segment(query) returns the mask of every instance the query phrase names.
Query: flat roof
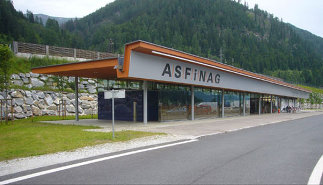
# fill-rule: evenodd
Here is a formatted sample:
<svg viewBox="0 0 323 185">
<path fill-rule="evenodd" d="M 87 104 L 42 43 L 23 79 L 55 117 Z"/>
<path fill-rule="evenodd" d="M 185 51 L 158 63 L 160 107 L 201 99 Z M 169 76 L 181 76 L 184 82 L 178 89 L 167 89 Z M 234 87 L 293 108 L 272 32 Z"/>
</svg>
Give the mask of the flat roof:
<svg viewBox="0 0 323 185">
<path fill-rule="evenodd" d="M 118 65 L 118 58 L 113 57 L 115 58 L 107 58 L 88 61 L 78 62 L 63 64 L 47 66 L 43 67 L 33 68 L 32 71 L 34 73 L 44 74 L 48 74 L 62 76 L 74 76 L 92 78 L 99 78 L 103 79 L 110 78 L 116 78 L 117 76 L 117 72 L 114 67 Z"/>
<path fill-rule="evenodd" d="M 122 67 L 117 65 L 119 65 L 118 58 L 110 58 L 95 60 L 86 61 L 82 62 L 72 63 L 42 67 L 32 69 L 32 73 L 49 74 L 64 76 L 73 76 L 93 78 L 110 79 L 108 78 L 129 79 L 134 79 L 129 76 L 129 70 L 131 54 L 132 51 L 138 52 L 146 54 L 170 59 L 201 66 L 218 70 L 266 82 L 302 91 L 310 93 L 311 91 L 267 76 L 255 73 L 209 59 L 198 56 L 184 52 L 151 43 L 144 41 L 140 40 L 125 44 L 125 51 L 123 63 Z M 142 78 L 137 80 L 143 80 Z"/>
</svg>

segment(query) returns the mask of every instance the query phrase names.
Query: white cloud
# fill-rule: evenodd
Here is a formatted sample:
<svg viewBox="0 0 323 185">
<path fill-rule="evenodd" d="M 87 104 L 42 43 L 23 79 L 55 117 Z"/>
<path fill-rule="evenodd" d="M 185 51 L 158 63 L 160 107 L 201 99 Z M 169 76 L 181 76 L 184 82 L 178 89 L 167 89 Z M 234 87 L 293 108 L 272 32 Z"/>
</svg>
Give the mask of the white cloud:
<svg viewBox="0 0 323 185">
<path fill-rule="evenodd" d="M 323 28 L 322 24 L 323 20 L 323 0 L 245 0 L 249 5 L 250 8 L 253 8 L 256 3 L 258 4 L 259 8 L 265 10 L 270 13 L 277 17 L 282 18 L 284 22 L 290 23 L 298 27 L 309 31 L 319 36 L 323 37 Z"/>
<path fill-rule="evenodd" d="M 35 14 L 39 14 L 40 13 L 52 16 L 61 17 L 72 17 L 70 18 L 76 17 L 80 18 L 85 16 L 93 12 L 109 3 L 115 1 L 113 0 L 13 0 L 14 7 L 18 10 L 20 10 L 25 13 L 27 9 L 31 11 Z"/>
</svg>

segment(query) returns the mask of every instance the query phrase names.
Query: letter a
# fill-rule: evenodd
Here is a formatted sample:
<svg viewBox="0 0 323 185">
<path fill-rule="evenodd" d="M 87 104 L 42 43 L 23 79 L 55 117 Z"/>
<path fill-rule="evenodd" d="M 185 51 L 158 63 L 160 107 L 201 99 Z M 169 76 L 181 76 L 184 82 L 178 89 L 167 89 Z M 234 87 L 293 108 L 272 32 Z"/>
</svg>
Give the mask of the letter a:
<svg viewBox="0 0 323 185">
<path fill-rule="evenodd" d="M 171 72 L 170 65 L 168 64 L 166 64 L 162 74 L 163 77 L 165 74 L 168 74 L 170 78 L 171 76 Z"/>
</svg>

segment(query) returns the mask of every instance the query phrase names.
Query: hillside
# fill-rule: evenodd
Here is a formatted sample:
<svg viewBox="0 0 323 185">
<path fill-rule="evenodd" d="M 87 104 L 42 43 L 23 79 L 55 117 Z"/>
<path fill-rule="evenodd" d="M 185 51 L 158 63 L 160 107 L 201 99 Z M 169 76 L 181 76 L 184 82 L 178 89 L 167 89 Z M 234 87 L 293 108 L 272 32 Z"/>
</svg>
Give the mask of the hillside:
<svg viewBox="0 0 323 185">
<path fill-rule="evenodd" d="M 65 23 L 70 20 L 73 20 L 73 18 L 56 17 L 49 16 L 44 14 L 34 14 L 35 19 L 37 19 L 37 17 L 42 20 L 40 21 L 44 24 L 42 25 L 46 25 L 46 23 L 49 18 L 52 19 L 56 20 L 57 21 L 59 25 L 61 25 Z"/>
<path fill-rule="evenodd" d="M 140 39 L 206 57 L 249 70 L 282 78 L 288 81 L 316 85 L 323 84 L 323 62 L 322 57 L 323 49 L 314 42 L 323 40 L 322 38 L 311 35 L 301 33 L 292 26 L 281 21 L 270 14 L 255 7 L 251 9 L 234 1 L 224 0 L 207 0 L 203 1 L 189 0 L 184 1 L 178 0 L 167 1 L 161 0 L 140 0 L 136 1 L 128 0 L 118 0 L 79 20 L 66 22 L 64 28 L 79 35 L 80 38 L 85 38 L 84 42 L 86 46 L 99 50 L 103 50 L 107 47 L 109 39 L 113 39 L 117 51 L 122 52 L 124 43 Z"/>
<path fill-rule="evenodd" d="M 309 41 L 312 45 L 313 43 L 314 49 L 315 49 L 320 53 L 323 58 L 323 38 L 315 35 L 311 33 L 310 32 L 296 27 L 290 24 L 289 24 L 299 36 L 303 39 Z"/>
<path fill-rule="evenodd" d="M 110 40 L 114 43 L 113 47 L 115 52 L 123 53 L 125 43 L 140 39 L 209 58 L 252 71 L 282 78 L 293 83 L 322 86 L 323 82 L 323 39 L 293 26 L 285 23 L 272 15 L 255 7 L 251 9 L 237 2 L 228 0 L 206 0 L 202 1 L 194 0 L 117 0 L 83 18 L 69 21 L 60 28 L 54 27 L 56 30 L 57 40 L 46 44 L 60 45 L 102 51 L 107 51 Z M 37 36 L 36 42 L 45 42 L 47 36 L 32 28 Z M 36 23 L 31 23 L 25 18 L 20 21 L 33 25 L 30 27 L 37 27 Z M 12 35 L 15 40 L 26 39 L 24 35 L 19 37 Z M 52 27 L 45 25 L 46 30 L 51 31 Z"/>
<path fill-rule="evenodd" d="M 0 0 L 0 43 L 9 43 L 15 40 L 25 42 L 44 44 L 59 46 L 73 47 L 77 47 L 82 44 L 78 41 L 82 40 L 81 38 L 77 38 L 72 34 L 61 29 L 57 21 L 53 19 L 48 19 L 45 25 L 30 12 L 28 11 L 25 17 L 22 12 L 17 12 L 12 4 L 10 0 Z"/>
</svg>

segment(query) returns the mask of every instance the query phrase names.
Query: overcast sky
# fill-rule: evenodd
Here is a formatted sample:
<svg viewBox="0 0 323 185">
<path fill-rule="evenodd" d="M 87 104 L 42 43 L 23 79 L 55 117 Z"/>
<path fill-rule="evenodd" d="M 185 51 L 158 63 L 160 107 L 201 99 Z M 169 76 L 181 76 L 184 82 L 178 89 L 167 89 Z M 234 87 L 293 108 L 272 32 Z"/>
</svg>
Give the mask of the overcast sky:
<svg viewBox="0 0 323 185">
<path fill-rule="evenodd" d="M 298 27 L 309 31 L 319 36 L 323 37 L 323 0 L 241 0 L 241 2 L 247 1 L 249 7 L 253 8 L 255 3 L 257 3 L 260 9 L 266 10 L 268 12 L 273 14 L 277 17 L 282 18 L 284 22 L 290 23 Z M 85 16 L 115 0 L 13 0 L 14 7 L 18 10 L 20 10 L 25 13 L 27 9 L 31 11 L 35 14 L 41 13 L 52 16 L 61 17 L 73 18 L 77 17 L 80 18 Z M 200 0 L 202 4 L 204 0 Z"/>
</svg>

